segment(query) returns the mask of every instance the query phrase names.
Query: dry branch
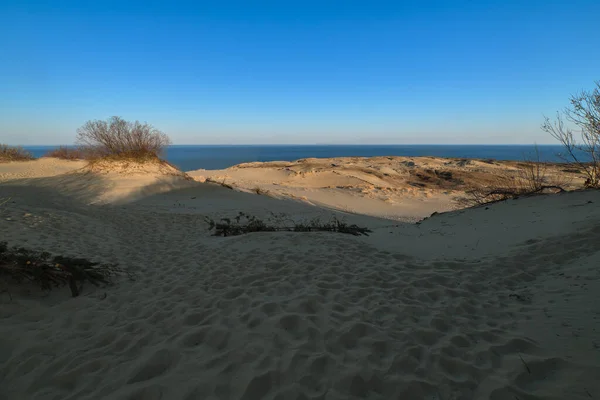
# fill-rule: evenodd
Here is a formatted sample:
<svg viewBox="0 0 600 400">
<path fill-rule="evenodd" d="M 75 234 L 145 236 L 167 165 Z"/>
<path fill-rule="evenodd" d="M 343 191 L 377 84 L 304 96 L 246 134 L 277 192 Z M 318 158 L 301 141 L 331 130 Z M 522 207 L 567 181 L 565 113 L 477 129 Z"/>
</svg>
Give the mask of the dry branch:
<svg viewBox="0 0 600 400">
<path fill-rule="evenodd" d="M 598 81 L 595 88 L 591 91 L 584 91 L 571 97 L 570 101 L 571 105 L 561 112 L 557 112 L 556 121 L 551 121 L 547 116 L 541 128 L 551 135 L 562 144 L 566 152 L 560 156 L 565 161 L 576 166 L 586 174 L 585 186 L 595 188 L 600 187 L 600 81 Z"/>
<path fill-rule="evenodd" d="M 42 290 L 50 290 L 54 287 L 69 285 L 73 298 L 79 295 L 81 286 L 85 281 L 97 286 L 104 286 L 112 284 L 112 278 L 123 274 L 133 279 L 133 275 L 114 264 L 101 264 L 81 258 L 77 258 L 58 256 L 52 257 L 48 252 L 38 252 L 18 247 L 9 248 L 6 242 L 0 242 L 0 278 L 18 283 L 29 282 L 39 285 Z"/>
<path fill-rule="evenodd" d="M 307 222 L 284 226 L 275 224 L 269 224 L 256 217 L 241 212 L 234 218 L 224 218 L 217 222 L 207 217 L 206 221 L 209 225 L 209 230 L 214 230 L 213 236 L 235 236 L 249 233 L 260 232 L 332 232 L 348 234 L 358 236 L 363 235 L 368 236 L 372 231 L 365 227 L 360 227 L 354 224 L 349 224 L 334 217 L 329 222 L 323 222 L 317 218 Z M 283 216 L 276 217 L 281 221 Z"/>
</svg>

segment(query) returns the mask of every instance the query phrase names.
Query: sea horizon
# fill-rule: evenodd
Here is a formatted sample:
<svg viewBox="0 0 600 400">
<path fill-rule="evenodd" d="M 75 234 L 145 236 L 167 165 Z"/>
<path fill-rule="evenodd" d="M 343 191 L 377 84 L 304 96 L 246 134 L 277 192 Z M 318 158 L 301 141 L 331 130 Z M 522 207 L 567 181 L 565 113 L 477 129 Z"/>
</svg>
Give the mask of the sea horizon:
<svg viewBox="0 0 600 400">
<path fill-rule="evenodd" d="M 345 145 L 332 144 L 314 145 L 307 144 L 289 145 L 271 144 L 267 145 L 257 144 L 244 145 L 238 144 L 225 144 L 187 145 L 178 144 L 168 146 L 165 153 L 165 159 L 182 170 L 187 171 L 202 169 L 224 169 L 238 164 L 252 162 L 287 161 L 309 158 L 366 157 L 388 156 L 461 158 L 506 160 L 521 161 L 531 159 L 537 159 L 536 146 L 540 161 L 549 162 L 559 162 L 563 160 L 557 155 L 565 149 L 560 145 L 543 144 L 537 145 L 516 144 L 512 145 L 503 144 L 489 145 L 467 144 L 430 144 L 378 145 L 374 144 L 362 145 L 355 144 Z M 61 145 L 28 145 L 22 147 L 30 152 L 36 157 L 41 157 L 49 151 Z"/>
</svg>

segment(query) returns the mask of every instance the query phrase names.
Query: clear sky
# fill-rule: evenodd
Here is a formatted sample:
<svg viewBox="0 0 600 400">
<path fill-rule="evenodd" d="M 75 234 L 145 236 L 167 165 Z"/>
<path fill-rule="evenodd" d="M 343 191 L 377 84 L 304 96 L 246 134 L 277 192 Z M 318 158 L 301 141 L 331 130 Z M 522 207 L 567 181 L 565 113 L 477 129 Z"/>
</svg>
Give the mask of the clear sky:
<svg viewBox="0 0 600 400">
<path fill-rule="evenodd" d="M 117 116 L 149 122 L 170 135 L 175 144 L 314 144 L 355 143 L 433 144 L 554 143 L 539 127 L 545 114 L 550 115 L 568 104 L 568 96 L 582 89 L 591 89 L 600 76 L 600 0 L 568 0 L 374 1 L 331 0 L 227 1 L 52 1 L 0 0 L 0 142 L 15 144 L 72 144 L 76 129 L 87 120 Z"/>
</svg>

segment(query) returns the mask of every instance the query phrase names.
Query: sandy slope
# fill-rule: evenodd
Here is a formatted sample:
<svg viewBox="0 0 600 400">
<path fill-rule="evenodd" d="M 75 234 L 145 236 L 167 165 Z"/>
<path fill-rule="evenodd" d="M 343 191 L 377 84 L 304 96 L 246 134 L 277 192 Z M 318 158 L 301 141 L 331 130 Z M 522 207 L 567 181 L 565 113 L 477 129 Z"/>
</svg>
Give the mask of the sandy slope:
<svg viewBox="0 0 600 400">
<path fill-rule="evenodd" d="M 185 181 L 187 186 L 155 191 L 152 183 L 166 178 L 159 170 L 147 174 L 148 187 L 134 186 L 121 174 L 91 172 L 5 181 L 0 186 L 0 197 L 12 197 L 0 211 L 0 236 L 12 244 L 118 263 L 140 273 L 134 283 L 123 279 L 117 286 L 104 289 L 85 287 L 82 296 L 72 299 L 66 288 L 41 297 L 33 288 L 28 295 L 10 285 L 12 300 L 0 293 L 0 399 L 531 399 L 587 399 L 600 397 L 600 268 L 600 207 L 600 192 L 584 192 L 519 200 L 435 216 L 416 226 L 352 214 L 345 218 L 375 230 L 369 238 L 323 233 L 266 233 L 224 238 L 210 237 L 203 217 L 219 218 L 243 211 L 262 216 L 281 211 L 298 220 L 331 213 L 296 202 L 237 192 L 215 185 Z"/>
<path fill-rule="evenodd" d="M 90 165 L 83 161 L 67 161 L 50 158 L 42 158 L 34 161 L 0 164 L 0 181 L 9 182 L 13 185 L 30 186 L 48 188 L 50 193 L 56 191 L 87 204 L 102 204 L 107 203 L 116 204 L 130 202 L 154 194 L 187 187 L 193 186 L 192 179 L 184 173 L 167 164 L 152 162 L 141 164 L 126 162 L 97 162 Z M 0 197 L 11 196 L 8 192 Z"/>
<path fill-rule="evenodd" d="M 0 182 L 11 179 L 28 178 L 45 177 L 54 176 L 77 170 L 86 166 L 87 163 L 83 161 L 66 161 L 53 158 L 42 158 L 32 161 L 20 162 L 0 163 Z"/>
<path fill-rule="evenodd" d="M 464 191 L 494 183 L 499 177 L 518 177 L 530 170 L 527 164 L 511 161 L 452 159 L 432 157 L 342 157 L 340 158 L 318 159 L 311 158 L 294 161 L 258 162 L 237 165 L 223 170 L 205 170 L 189 171 L 189 175 L 200 181 L 208 179 L 229 184 L 240 190 L 260 193 L 275 197 L 299 199 L 309 204 L 350 212 L 398 220 L 414 222 L 435 212 L 448 211 L 464 207 L 459 201 L 466 196 Z M 558 184 L 563 187 L 581 186 L 584 177 L 579 173 L 573 173 L 558 165 L 545 165 L 541 168 L 548 179 L 547 184 Z"/>
</svg>

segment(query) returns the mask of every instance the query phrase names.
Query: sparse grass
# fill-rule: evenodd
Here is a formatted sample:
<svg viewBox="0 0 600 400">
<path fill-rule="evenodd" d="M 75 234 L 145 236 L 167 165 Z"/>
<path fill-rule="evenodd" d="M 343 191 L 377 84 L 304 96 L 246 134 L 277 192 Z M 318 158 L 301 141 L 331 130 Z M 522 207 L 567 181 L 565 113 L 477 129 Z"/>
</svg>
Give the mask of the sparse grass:
<svg viewBox="0 0 600 400">
<path fill-rule="evenodd" d="M 266 222 L 254 216 L 240 212 L 235 218 L 222 218 L 219 223 L 208 217 L 207 216 L 206 221 L 214 236 L 235 236 L 249 233 L 260 232 L 332 232 L 348 234 L 356 236 L 364 235 L 367 236 L 372 231 L 365 227 L 360 227 L 354 224 L 348 224 L 334 216 L 329 221 L 324 222 L 317 218 L 311 220 L 307 222 L 294 222 L 282 215 L 278 216 L 274 216 L 274 220 L 270 220 Z M 290 223 L 290 225 L 282 225 L 286 222 Z"/>
<path fill-rule="evenodd" d="M 52 257 L 49 253 L 39 252 L 17 247 L 9 248 L 6 242 L 0 242 L 0 279 L 6 281 L 12 281 L 16 283 L 30 282 L 40 286 L 41 290 L 50 290 L 55 287 L 63 286 L 68 284 L 73 297 L 79 296 L 83 282 L 88 282 L 96 286 L 104 286 L 112 284 L 112 278 L 118 275 L 125 275 L 133 279 L 133 275 L 113 264 L 100 264 L 81 258 L 75 258 L 58 256 Z"/>
<path fill-rule="evenodd" d="M 65 160 L 84 160 L 89 159 L 89 154 L 86 154 L 85 150 L 78 147 L 73 147 L 61 146 L 57 148 L 49 151 L 43 156 Z"/>
<path fill-rule="evenodd" d="M 5 144 L 0 144 L 0 162 L 23 161 L 28 161 L 36 159 L 30 152 L 26 150 L 21 147 L 9 146 Z"/>
</svg>

